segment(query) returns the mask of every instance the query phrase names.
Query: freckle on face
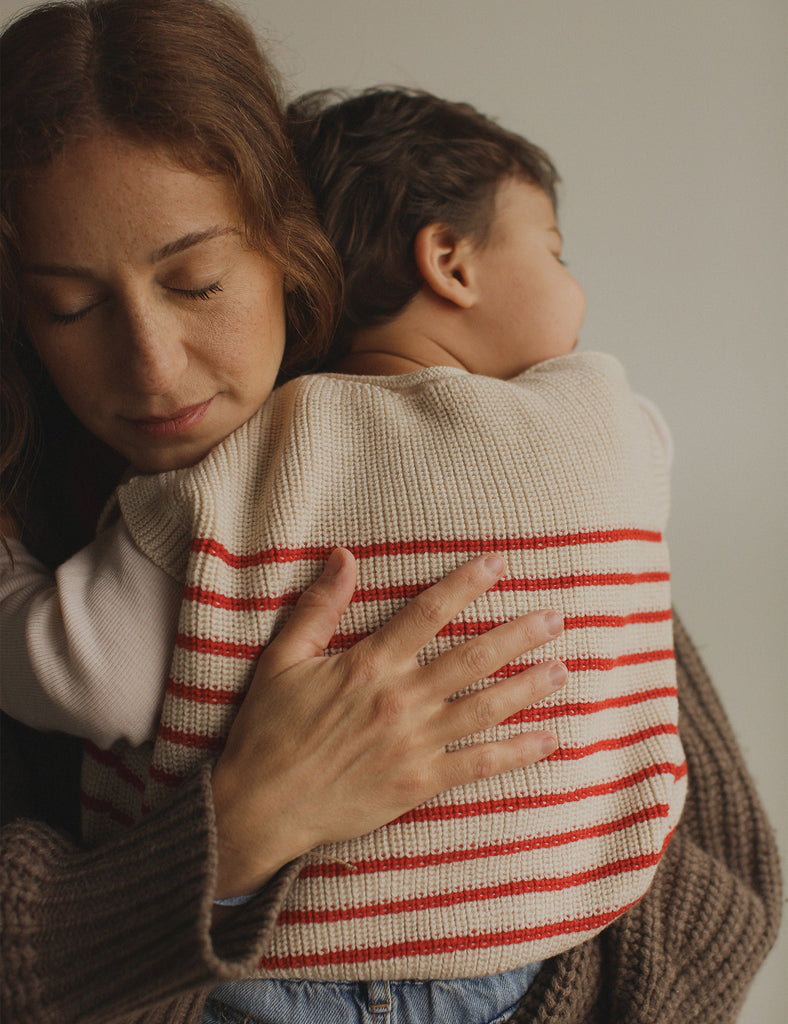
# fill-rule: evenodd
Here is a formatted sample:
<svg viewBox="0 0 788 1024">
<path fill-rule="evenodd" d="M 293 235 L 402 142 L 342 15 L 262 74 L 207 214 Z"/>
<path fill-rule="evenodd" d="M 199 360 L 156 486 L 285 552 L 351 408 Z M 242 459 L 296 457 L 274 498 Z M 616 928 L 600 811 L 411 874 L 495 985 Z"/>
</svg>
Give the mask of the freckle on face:
<svg viewBox="0 0 788 1024">
<path fill-rule="evenodd" d="M 194 463 L 253 414 L 272 389 L 283 354 L 285 328 L 282 273 L 268 257 L 246 247 L 243 221 L 231 186 L 222 178 L 185 169 L 157 150 L 108 133 L 67 144 L 57 159 L 42 172 L 21 197 L 22 259 L 28 265 L 68 268 L 70 273 L 31 275 L 23 315 L 26 328 L 58 389 L 82 424 L 141 469 L 155 471 Z M 213 236 L 157 261 L 152 257 L 174 243 L 208 232 Z M 172 419 L 169 431 L 140 430 L 139 420 Z M 54 322 L 51 312 L 88 311 L 72 323 Z M 203 416 L 181 422 L 176 414 L 208 403 Z M 215 283 L 220 286 L 202 297 L 188 297 L 184 292 L 198 292 Z"/>
</svg>

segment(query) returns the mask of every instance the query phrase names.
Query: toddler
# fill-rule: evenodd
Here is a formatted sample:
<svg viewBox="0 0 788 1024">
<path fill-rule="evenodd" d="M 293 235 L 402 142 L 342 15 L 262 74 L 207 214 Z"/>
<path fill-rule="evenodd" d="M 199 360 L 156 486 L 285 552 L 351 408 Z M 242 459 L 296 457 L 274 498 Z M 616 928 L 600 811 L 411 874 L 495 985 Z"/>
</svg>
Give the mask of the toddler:
<svg viewBox="0 0 788 1024">
<path fill-rule="evenodd" d="M 584 312 L 583 292 L 561 262 L 561 238 L 555 219 L 556 172 L 545 153 L 467 107 L 403 90 L 374 90 L 334 104 L 316 94 L 291 109 L 294 142 L 314 188 L 321 218 L 345 266 L 346 302 L 330 373 L 299 378 L 279 388 L 252 418 L 194 467 L 132 478 L 121 486 L 87 557 L 92 574 L 145 557 L 161 591 L 182 590 L 177 626 L 162 615 L 156 639 L 145 635 L 146 670 L 158 671 L 159 688 L 143 690 L 138 652 L 113 663 L 115 676 L 81 663 L 42 664 L 31 643 L 17 645 L 12 679 L 22 680 L 29 661 L 45 724 L 88 735 L 83 798 L 85 833 L 93 841 L 136 819 L 221 746 L 257 659 L 334 546 L 348 546 L 360 565 L 357 590 L 330 648 L 342 650 L 383 622 L 408 598 L 481 550 L 505 552 L 510 575 L 456 619 L 423 653 L 425 661 L 460 640 L 534 608 L 554 606 L 564 615 L 565 632 L 538 657 L 562 659 L 570 679 L 560 692 L 484 735 L 500 739 L 532 724 L 556 733 L 556 753 L 527 768 L 449 791 L 365 837 L 312 851 L 289 895 L 259 976 L 277 980 L 236 983 L 215 991 L 206 1011 L 220 1020 L 223 1006 L 288 1022 L 303 998 L 315 1020 L 343 1020 L 335 998 L 354 1000 L 365 982 L 369 1005 L 383 1005 L 400 983 L 446 979 L 429 1011 L 419 1001 L 429 989 L 412 984 L 400 997 L 415 1007 L 407 1020 L 455 1019 L 440 998 L 464 999 L 461 1020 L 504 1020 L 542 960 L 592 936 L 646 892 L 682 809 L 687 774 L 678 734 L 665 528 L 668 513 L 670 440 L 657 410 L 631 393 L 621 366 L 607 354 L 574 352 Z M 89 621 L 103 651 L 117 646 L 119 599 L 85 612 L 78 593 L 61 595 L 64 612 Z M 54 586 L 28 559 L 21 580 L 38 593 Z M 25 587 L 14 591 L 15 615 L 25 614 Z M 175 651 L 167 672 L 165 653 L 175 631 Z M 67 620 L 45 626 L 62 636 Z M 21 698 L 8 709 L 23 717 Z M 108 679 L 117 699 L 103 695 Z"/>
</svg>

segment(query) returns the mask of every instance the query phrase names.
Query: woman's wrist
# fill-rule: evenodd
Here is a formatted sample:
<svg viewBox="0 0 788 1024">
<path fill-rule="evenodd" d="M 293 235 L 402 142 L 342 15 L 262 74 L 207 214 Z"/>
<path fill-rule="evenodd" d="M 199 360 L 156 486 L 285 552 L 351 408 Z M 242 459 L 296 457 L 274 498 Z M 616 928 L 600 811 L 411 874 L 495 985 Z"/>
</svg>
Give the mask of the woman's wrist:
<svg viewBox="0 0 788 1024">
<path fill-rule="evenodd" d="M 250 773 L 235 772 L 232 765 L 221 759 L 214 768 L 211 781 L 217 837 L 217 867 L 214 901 L 222 901 L 239 897 L 250 897 L 260 891 L 283 866 L 293 860 L 302 852 L 295 840 L 291 824 L 287 819 L 286 809 L 266 810 L 267 801 L 259 788 L 250 785 Z"/>
</svg>

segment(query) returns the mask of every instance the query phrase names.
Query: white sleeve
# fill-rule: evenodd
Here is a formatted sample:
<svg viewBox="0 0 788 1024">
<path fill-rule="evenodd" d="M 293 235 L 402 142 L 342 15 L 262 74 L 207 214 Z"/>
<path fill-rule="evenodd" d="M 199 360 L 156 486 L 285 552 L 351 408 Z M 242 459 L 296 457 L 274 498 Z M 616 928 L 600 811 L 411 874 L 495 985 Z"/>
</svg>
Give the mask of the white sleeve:
<svg viewBox="0 0 788 1024">
<path fill-rule="evenodd" d="M 122 522 L 116 523 L 60 567 L 54 575 L 29 554 L 19 541 L 9 540 L 13 560 L 0 544 L 0 625 L 2 629 L 2 680 L 0 696 L 1 710 L 33 728 L 71 733 L 107 748 L 121 738 L 135 746 L 154 736 L 173 648 L 181 597 L 180 584 L 160 570 L 135 546 Z"/>
</svg>

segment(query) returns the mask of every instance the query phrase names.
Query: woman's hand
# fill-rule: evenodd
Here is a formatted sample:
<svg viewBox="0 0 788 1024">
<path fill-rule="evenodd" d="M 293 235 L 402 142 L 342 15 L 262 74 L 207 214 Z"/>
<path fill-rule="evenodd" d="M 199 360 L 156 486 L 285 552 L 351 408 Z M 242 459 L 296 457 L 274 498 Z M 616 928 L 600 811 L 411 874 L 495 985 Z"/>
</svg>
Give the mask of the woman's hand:
<svg viewBox="0 0 788 1024">
<path fill-rule="evenodd" d="M 419 666 L 415 655 L 449 621 L 504 574 L 506 565 L 497 555 L 477 557 L 422 593 L 376 632 L 337 657 L 322 655 L 353 592 L 356 566 L 350 553 L 340 548 L 330 556 L 322 576 L 302 596 L 286 626 L 265 651 L 212 777 L 220 848 L 216 898 L 255 891 L 286 862 L 320 844 L 362 835 L 447 789 L 533 763 L 554 751 L 557 742 L 549 732 L 526 732 L 506 740 L 463 747 L 450 752 L 445 748 L 459 739 L 493 726 L 558 689 L 566 680 L 566 671 L 559 661 L 537 665 L 485 689 L 448 703 L 448 697 L 559 634 L 563 626 L 556 612 L 538 611 L 504 624 L 449 651 L 427 665 Z"/>
</svg>

